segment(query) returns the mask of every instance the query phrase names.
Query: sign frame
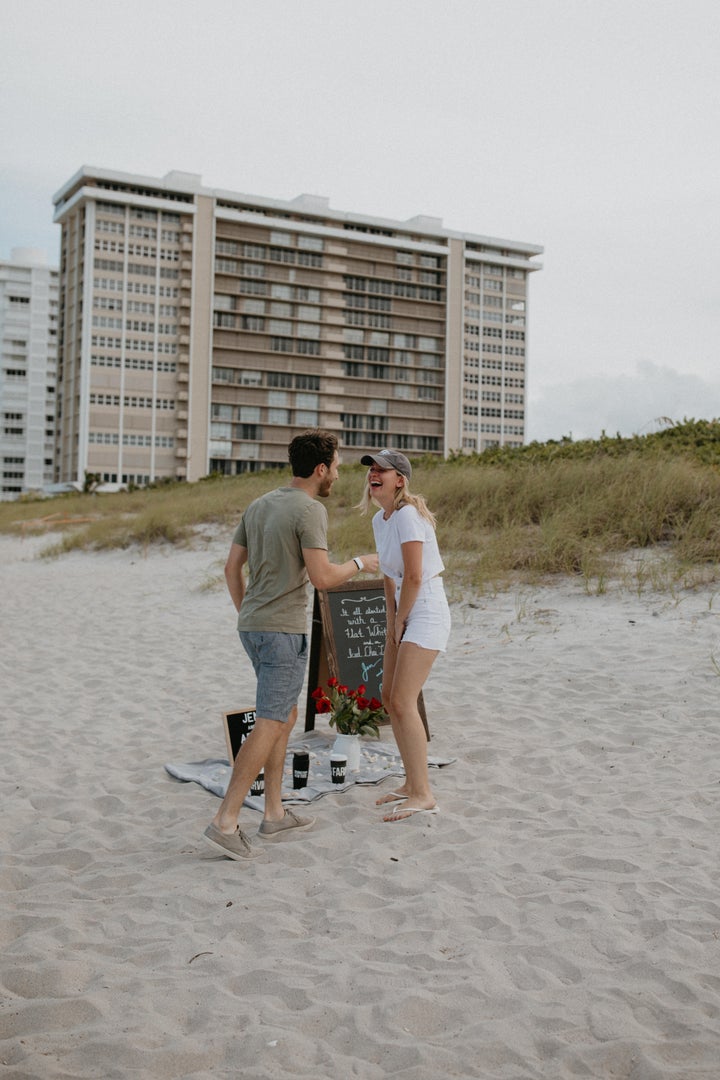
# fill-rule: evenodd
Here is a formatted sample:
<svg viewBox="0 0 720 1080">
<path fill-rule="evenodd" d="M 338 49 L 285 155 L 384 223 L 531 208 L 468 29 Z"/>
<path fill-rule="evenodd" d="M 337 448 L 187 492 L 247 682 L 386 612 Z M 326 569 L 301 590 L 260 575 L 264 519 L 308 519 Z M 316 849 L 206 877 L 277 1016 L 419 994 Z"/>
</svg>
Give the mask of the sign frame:
<svg viewBox="0 0 720 1080">
<path fill-rule="evenodd" d="M 327 590 L 314 590 L 305 727 L 306 732 L 314 729 L 316 712 L 314 700 L 311 695 L 317 686 L 327 686 L 328 677 L 336 677 L 344 684 L 355 686 L 363 682 L 368 688 L 368 697 L 381 697 L 381 682 L 376 675 L 382 675 L 382 668 L 376 673 L 351 671 L 358 666 L 348 659 L 348 653 L 339 648 L 338 637 L 343 628 L 338 622 L 337 604 L 334 598 L 339 594 L 346 596 L 351 604 L 358 593 L 354 614 L 362 610 L 357 606 L 365 600 L 374 604 L 372 614 L 381 616 L 368 624 L 359 614 L 352 632 L 361 648 L 371 639 L 362 636 L 363 631 L 372 630 L 375 645 L 382 637 L 380 654 L 373 650 L 372 655 L 383 657 L 386 621 L 384 581 L 380 578 L 353 580 Z M 422 691 L 418 698 L 418 707 L 428 741 L 430 736 Z M 382 624 L 382 635 L 374 629 Z M 348 633 L 347 622 L 344 633 Z"/>
</svg>

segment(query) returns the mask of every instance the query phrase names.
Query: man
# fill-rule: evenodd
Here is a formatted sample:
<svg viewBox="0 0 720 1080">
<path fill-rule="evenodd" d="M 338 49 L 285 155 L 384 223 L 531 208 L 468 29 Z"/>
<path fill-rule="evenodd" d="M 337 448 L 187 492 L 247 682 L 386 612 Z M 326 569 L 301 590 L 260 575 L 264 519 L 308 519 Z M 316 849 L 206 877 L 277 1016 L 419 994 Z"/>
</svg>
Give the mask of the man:
<svg viewBox="0 0 720 1080">
<path fill-rule="evenodd" d="M 293 439 L 288 452 L 293 475 L 290 484 L 261 496 L 248 506 L 235 532 L 225 569 L 227 586 L 238 613 L 238 632 L 257 676 L 256 723 L 237 755 L 227 792 L 204 835 L 210 846 L 235 860 L 251 859 L 262 853 L 239 828 L 238 815 L 253 781 L 263 768 L 265 775 L 265 812 L 257 836 L 263 840 L 280 838 L 293 830 L 308 829 L 315 821 L 284 809 L 281 799 L 282 778 L 288 738 L 297 718 L 297 703 L 304 677 L 308 653 L 307 628 L 307 582 L 322 591 L 342 584 L 362 570 L 376 574 L 379 560 L 375 553 L 358 556 L 342 564 L 330 563 L 327 550 L 327 511 L 318 500 L 327 498 L 338 476 L 338 439 L 333 433 L 312 429 Z M 247 589 L 243 568 L 247 562 L 249 571 Z"/>
</svg>

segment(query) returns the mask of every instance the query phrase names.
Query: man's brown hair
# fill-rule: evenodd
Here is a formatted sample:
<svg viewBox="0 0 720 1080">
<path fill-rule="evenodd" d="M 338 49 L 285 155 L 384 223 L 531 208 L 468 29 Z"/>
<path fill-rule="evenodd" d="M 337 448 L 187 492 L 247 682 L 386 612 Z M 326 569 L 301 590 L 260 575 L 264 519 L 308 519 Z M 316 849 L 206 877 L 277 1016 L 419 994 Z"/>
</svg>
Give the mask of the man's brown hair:
<svg viewBox="0 0 720 1080">
<path fill-rule="evenodd" d="M 312 429 L 304 432 L 293 439 L 289 445 L 288 456 L 294 477 L 309 478 L 319 464 L 331 465 L 339 445 L 337 436 L 330 432 L 319 429 Z"/>
</svg>

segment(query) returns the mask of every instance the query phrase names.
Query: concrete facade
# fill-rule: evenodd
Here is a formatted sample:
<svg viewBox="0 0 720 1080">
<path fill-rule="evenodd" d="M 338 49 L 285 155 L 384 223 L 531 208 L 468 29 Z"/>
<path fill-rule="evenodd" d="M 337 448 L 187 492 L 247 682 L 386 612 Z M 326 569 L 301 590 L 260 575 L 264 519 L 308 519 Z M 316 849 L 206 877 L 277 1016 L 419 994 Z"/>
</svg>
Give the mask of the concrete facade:
<svg viewBox="0 0 720 1080">
<path fill-rule="evenodd" d="M 58 270 L 49 266 L 46 254 L 35 249 L 14 248 L 10 260 L 0 260 L 0 462 L 0 499 L 13 499 L 26 492 L 41 490 L 52 482 L 55 433 L 55 402 L 58 316 Z"/>
<path fill-rule="evenodd" d="M 205 188 L 197 175 L 173 172 L 156 179 L 84 167 L 55 195 L 55 219 L 62 227 L 60 283 L 60 344 L 56 481 L 82 481 L 86 472 L 99 473 L 105 484 L 145 483 L 166 478 L 196 480 L 212 472 L 232 474 L 285 464 L 287 443 L 299 430 L 320 425 L 340 435 L 344 461 L 354 461 L 371 448 L 389 445 L 412 455 L 480 451 L 491 445 L 520 445 L 524 441 L 529 273 L 539 269 L 537 245 L 448 231 L 437 218 L 416 217 L 402 222 L 331 210 L 326 198 L 304 195 L 287 202 Z"/>
</svg>

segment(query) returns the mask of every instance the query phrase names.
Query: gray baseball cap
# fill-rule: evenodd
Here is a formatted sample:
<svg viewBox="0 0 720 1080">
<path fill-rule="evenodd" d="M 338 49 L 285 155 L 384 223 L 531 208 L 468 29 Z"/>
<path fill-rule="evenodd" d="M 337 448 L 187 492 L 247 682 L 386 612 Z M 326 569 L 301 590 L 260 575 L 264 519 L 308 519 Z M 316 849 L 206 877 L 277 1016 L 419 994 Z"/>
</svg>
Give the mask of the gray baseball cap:
<svg viewBox="0 0 720 1080">
<path fill-rule="evenodd" d="M 364 455 L 361 459 L 361 464 L 368 466 L 375 464 L 384 469 L 394 469 L 409 480 L 411 478 L 412 470 L 411 464 L 405 455 L 395 450 L 385 449 L 375 454 L 370 454 Z"/>
</svg>

